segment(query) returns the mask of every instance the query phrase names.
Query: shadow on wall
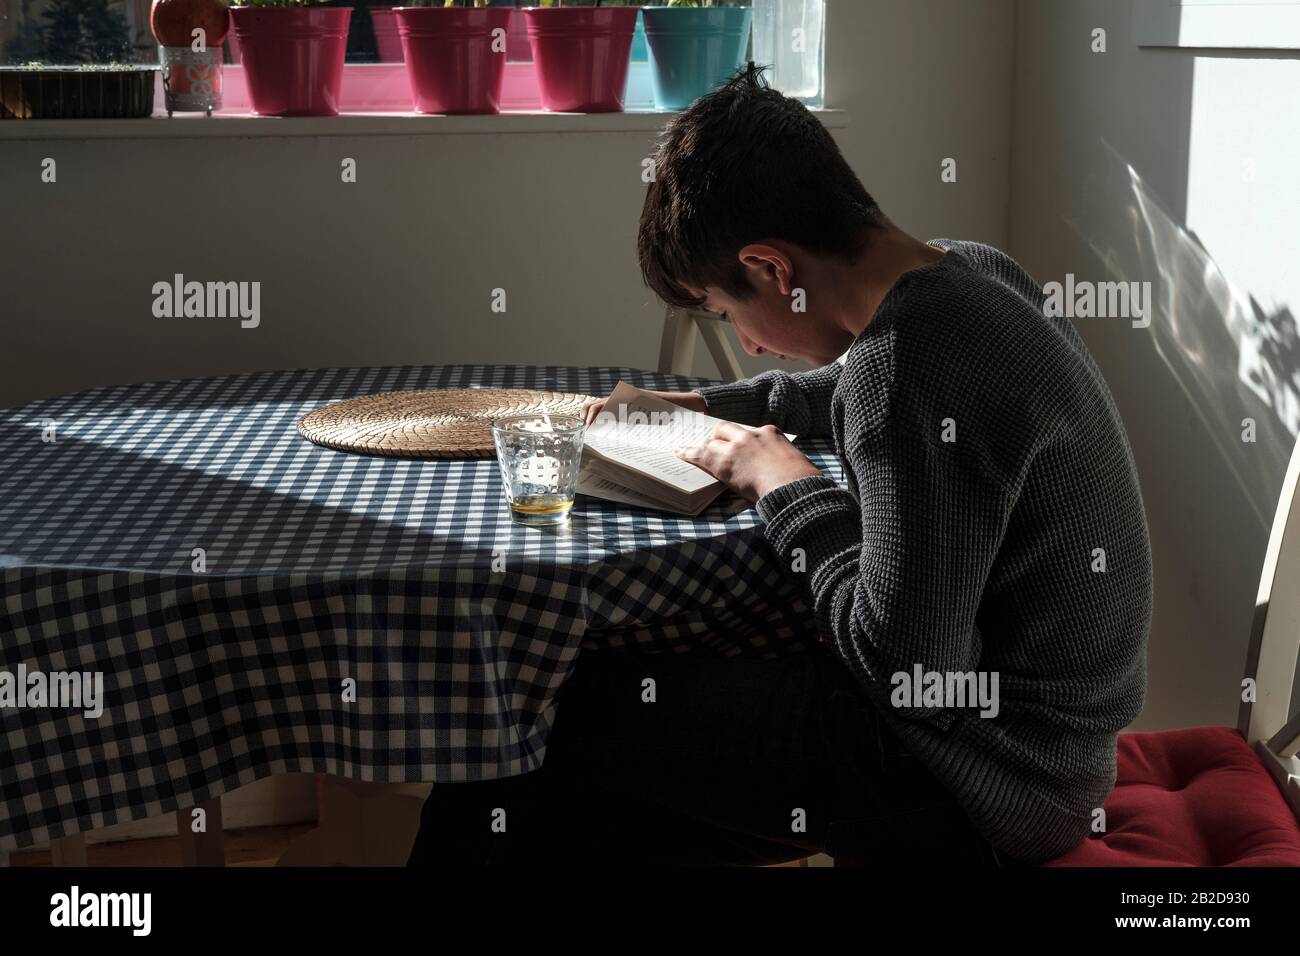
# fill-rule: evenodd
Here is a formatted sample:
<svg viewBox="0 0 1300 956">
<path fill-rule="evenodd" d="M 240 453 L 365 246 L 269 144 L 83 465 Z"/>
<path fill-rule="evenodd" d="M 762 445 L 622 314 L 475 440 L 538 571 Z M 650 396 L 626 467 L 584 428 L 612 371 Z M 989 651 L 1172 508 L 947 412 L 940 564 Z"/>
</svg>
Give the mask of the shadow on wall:
<svg viewBox="0 0 1300 956">
<path fill-rule="evenodd" d="M 1194 233 L 1177 224 L 1144 183 L 1137 171 L 1105 140 L 1084 189 L 1080 213 L 1066 222 L 1112 276 L 1123 282 L 1151 281 L 1149 328 L 1156 351 L 1201 420 L 1260 523 L 1267 534 L 1295 436 L 1300 430 L 1300 344 L 1295 317 L 1285 305 L 1268 314 L 1253 297 L 1232 285 Z M 1248 446 L 1252 428 L 1255 445 Z"/>
</svg>

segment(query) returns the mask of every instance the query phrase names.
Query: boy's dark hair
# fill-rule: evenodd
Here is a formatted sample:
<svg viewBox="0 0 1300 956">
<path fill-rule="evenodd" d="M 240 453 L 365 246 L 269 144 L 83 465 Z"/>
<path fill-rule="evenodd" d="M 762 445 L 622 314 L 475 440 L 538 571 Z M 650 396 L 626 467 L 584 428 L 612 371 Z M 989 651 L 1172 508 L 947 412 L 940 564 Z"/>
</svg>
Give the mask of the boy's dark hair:
<svg viewBox="0 0 1300 956">
<path fill-rule="evenodd" d="M 809 251 L 854 261 L 862 251 L 870 229 L 886 226 L 889 222 L 851 169 L 828 131 L 801 103 L 769 88 L 762 80 L 762 68 L 751 63 L 719 89 L 701 97 L 666 127 L 654 157 L 654 176 L 645 199 L 639 227 L 638 254 L 645 283 L 665 302 L 680 307 L 697 307 L 703 301 L 685 288 L 717 287 L 739 300 L 754 294 L 736 253 L 748 243 L 776 239 L 790 241 Z"/>
</svg>

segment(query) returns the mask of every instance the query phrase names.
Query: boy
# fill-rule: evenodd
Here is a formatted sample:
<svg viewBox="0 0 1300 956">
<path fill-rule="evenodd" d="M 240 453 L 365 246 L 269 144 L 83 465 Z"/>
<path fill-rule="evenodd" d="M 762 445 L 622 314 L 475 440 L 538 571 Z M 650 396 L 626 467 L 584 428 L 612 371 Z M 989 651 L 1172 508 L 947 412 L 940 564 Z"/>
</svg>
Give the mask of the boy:
<svg viewBox="0 0 1300 956">
<path fill-rule="evenodd" d="M 1114 783 L 1116 734 L 1140 712 L 1145 692 L 1145 648 L 1151 613 L 1150 544 L 1131 450 L 1105 382 L 1069 320 L 1045 317 L 1042 289 L 1008 256 L 981 243 L 916 240 L 890 223 L 844 160 L 829 134 L 803 106 L 765 87 L 753 66 L 671 122 L 660 145 L 641 220 L 638 248 L 645 281 L 665 302 L 726 314 L 748 354 L 804 359 L 819 367 L 795 375 L 772 370 L 740 382 L 662 395 L 678 404 L 762 429 L 720 426 L 706 445 L 677 452 L 754 502 L 776 557 L 809 595 L 823 643 L 816 652 L 770 661 L 583 653 L 562 693 L 543 768 L 521 778 L 433 789 L 410 862 L 772 863 L 824 850 L 842 862 L 886 865 L 924 860 L 1036 864 L 1058 857 L 1083 840 Z M 781 432 L 834 437 L 849 489 L 823 475 Z M 509 810 L 510 835 L 481 833 L 491 805 Z M 658 703 L 640 703 L 641 680 L 656 679 Z"/>
</svg>

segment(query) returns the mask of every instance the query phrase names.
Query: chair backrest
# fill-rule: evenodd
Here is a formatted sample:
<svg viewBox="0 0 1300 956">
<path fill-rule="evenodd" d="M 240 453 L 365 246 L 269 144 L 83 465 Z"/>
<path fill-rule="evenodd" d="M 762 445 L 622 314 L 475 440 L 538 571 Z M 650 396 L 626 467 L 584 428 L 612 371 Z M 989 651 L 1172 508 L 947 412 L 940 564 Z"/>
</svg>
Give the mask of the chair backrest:
<svg viewBox="0 0 1300 956">
<path fill-rule="evenodd" d="M 728 382 L 740 380 L 744 375 L 739 361 L 726 335 L 727 319 L 704 310 L 680 309 L 670 306 L 666 310 L 657 371 L 685 376 L 693 375 L 694 349 L 697 334 L 703 338 L 719 370 L 722 380 Z"/>
<path fill-rule="evenodd" d="M 678 309 L 669 305 L 666 310 L 658 366 L 658 372 L 689 376 L 693 374 L 694 348 L 696 333 L 702 335 L 724 381 L 738 381 L 744 376 L 740 363 L 725 334 L 726 319 L 703 310 Z M 845 364 L 847 351 L 835 360 L 840 366 Z"/>
<path fill-rule="evenodd" d="M 1300 759 L 1296 758 L 1300 743 L 1300 712 L 1291 714 L 1290 703 L 1300 651 L 1300 504 L 1295 500 L 1300 483 L 1300 441 L 1296 441 L 1277 505 L 1260 581 L 1246 665 L 1238 728 L 1280 785 L 1290 805 L 1300 819 Z"/>
</svg>

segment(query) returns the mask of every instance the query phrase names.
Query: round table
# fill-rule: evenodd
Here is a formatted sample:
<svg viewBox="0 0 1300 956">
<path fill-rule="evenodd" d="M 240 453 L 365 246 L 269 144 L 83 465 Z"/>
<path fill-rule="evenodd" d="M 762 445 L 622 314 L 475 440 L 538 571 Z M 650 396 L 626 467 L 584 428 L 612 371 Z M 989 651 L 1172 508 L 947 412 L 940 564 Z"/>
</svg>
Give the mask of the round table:
<svg viewBox="0 0 1300 956">
<path fill-rule="evenodd" d="M 511 523 L 495 460 L 409 460 L 355 455 L 315 446 L 298 436 L 294 422 L 307 411 L 338 400 L 378 392 L 441 387 L 513 387 L 607 394 L 620 378 L 645 388 L 686 390 L 705 381 L 622 368 L 440 366 L 286 371 L 100 388 L 0 411 L 0 673 L 102 674 L 102 714 L 60 704 L 0 710 L 0 850 L 193 805 L 276 772 L 317 772 L 364 782 L 466 781 L 525 773 L 541 765 L 557 693 L 583 647 L 683 653 L 768 655 L 798 651 L 816 639 L 810 612 L 775 560 L 753 508 L 729 493 L 694 519 L 579 496 L 570 524 L 559 533 Z M 831 443 L 819 440 L 800 445 L 832 477 L 843 480 Z"/>
</svg>

